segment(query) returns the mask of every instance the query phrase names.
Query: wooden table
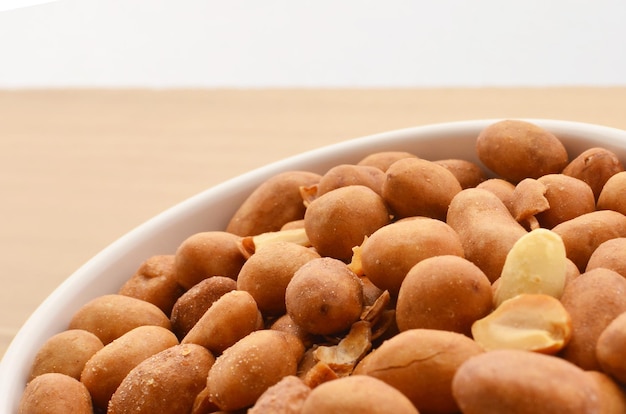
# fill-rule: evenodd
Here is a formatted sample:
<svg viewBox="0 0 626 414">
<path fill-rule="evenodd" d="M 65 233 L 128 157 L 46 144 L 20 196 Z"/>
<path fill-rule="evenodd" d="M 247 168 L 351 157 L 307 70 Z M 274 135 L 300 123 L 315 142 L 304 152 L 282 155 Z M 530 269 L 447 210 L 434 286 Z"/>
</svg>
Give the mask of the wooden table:
<svg viewBox="0 0 626 414">
<path fill-rule="evenodd" d="M 208 187 L 264 164 L 310 149 L 348 139 L 389 130 L 432 123 L 476 119 L 509 118 L 548 118 L 596 123 L 626 129 L 626 88 L 538 88 L 534 89 L 411 89 L 389 90 L 64 90 L 0 91 L 0 356 L 4 353 L 12 338 L 38 304 L 71 273 L 108 244 L 154 215 Z"/>
</svg>

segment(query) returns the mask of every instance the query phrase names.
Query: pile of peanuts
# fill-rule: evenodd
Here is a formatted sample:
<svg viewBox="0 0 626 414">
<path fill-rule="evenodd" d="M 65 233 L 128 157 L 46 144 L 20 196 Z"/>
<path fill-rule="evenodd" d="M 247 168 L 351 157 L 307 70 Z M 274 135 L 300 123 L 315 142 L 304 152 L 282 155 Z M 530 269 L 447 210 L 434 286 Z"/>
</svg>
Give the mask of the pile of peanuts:
<svg viewBox="0 0 626 414">
<path fill-rule="evenodd" d="M 536 125 L 521 120 L 505 120 L 488 125 L 476 139 L 476 152 L 483 166 L 461 159 L 427 160 L 406 151 L 375 152 L 354 164 L 339 165 L 322 174 L 303 171 L 282 172 L 260 185 L 237 210 L 225 230 L 198 232 L 182 242 L 176 251 L 148 258 L 116 293 L 104 295 L 85 304 L 73 317 L 66 330 L 50 338 L 38 352 L 20 403 L 19 413 L 280 413 L 461 413 L 465 414 L 516 413 L 626 413 L 626 172 L 617 156 L 605 148 L 591 148 L 571 160 L 557 136 Z"/>
</svg>

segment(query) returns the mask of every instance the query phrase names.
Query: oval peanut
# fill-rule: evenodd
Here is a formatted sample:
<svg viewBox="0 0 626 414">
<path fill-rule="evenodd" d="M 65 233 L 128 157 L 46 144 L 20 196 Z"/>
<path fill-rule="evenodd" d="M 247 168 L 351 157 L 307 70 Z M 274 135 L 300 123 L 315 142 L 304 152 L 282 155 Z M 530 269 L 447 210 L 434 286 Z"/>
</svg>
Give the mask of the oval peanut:
<svg viewBox="0 0 626 414">
<path fill-rule="evenodd" d="M 93 355 L 103 348 L 103 342 L 94 334 L 85 330 L 77 329 L 70 329 L 54 335 L 45 342 L 38 351 L 32 366 L 29 378 L 30 381 L 37 376 L 44 373 L 53 372 L 61 373 L 79 380 L 84 366 Z"/>
<path fill-rule="evenodd" d="M 563 174 L 580 179 L 590 186 L 594 194 L 595 199 L 597 200 L 604 186 L 610 177 L 625 170 L 617 155 L 606 148 L 594 147 L 584 151 L 571 161 L 563 170 Z"/>
<path fill-rule="evenodd" d="M 504 120 L 488 125 L 479 135 L 476 142 L 476 151 L 479 158 L 487 168 L 506 180 L 516 183 L 526 178 L 538 178 L 546 174 L 559 173 L 568 164 L 568 155 L 566 149 L 556 136 L 543 128 L 529 122 L 518 120 Z"/>
<path fill-rule="evenodd" d="M 379 379 L 399 390 L 408 397 L 420 412 L 456 413 L 459 407 L 452 394 L 452 380 L 458 368 L 467 360 L 484 352 L 478 344 L 465 335 L 446 331 L 423 329 L 413 329 L 399 333 L 366 356 L 356 367 L 354 374 L 368 375 Z"/>
<path fill-rule="evenodd" d="M 395 297 L 398 293 L 404 279 L 411 268 L 417 263 L 429 257 L 441 255 L 455 255 L 463 258 L 464 251 L 458 234 L 447 223 L 431 218 L 419 217 L 399 221 L 380 228 L 369 237 L 362 246 L 360 253 L 363 271 L 367 277 L 374 285 L 383 290 L 387 290 Z"/>
<path fill-rule="evenodd" d="M 107 414 L 135 413 L 139 414 L 158 413 L 183 413 L 190 412 L 197 396 L 205 387 L 208 373 L 215 361 L 213 355 L 204 347 L 193 344 L 182 344 L 173 346 L 150 357 L 142 362 L 130 371 L 112 396 L 108 406 Z"/>
<path fill-rule="evenodd" d="M 108 344 L 92 356 L 85 365 L 81 375 L 80 380 L 90 392 L 94 405 L 101 408 L 106 408 L 111 397 L 129 372 L 142 361 L 166 349 L 178 344 L 176 336 L 170 331 L 164 328 L 156 326 L 140 326 L 130 331 Z"/>
<path fill-rule="evenodd" d="M 297 374 L 297 362 L 284 333 L 272 330 L 260 330 L 252 333 L 239 341 L 228 349 L 218 358 L 209 373 L 207 383 L 210 393 L 210 398 L 221 410 L 232 411 L 252 406 L 256 401 L 268 388 L 277 383 L 284 377 Z"/>
<path fill-rule="evenodd" d="M 626 216 L 620 213 L 609 210 L 598 210 L 593 212 L 582 215 L 555 226 L 552 230 L 561 237 L 565 245 L 567 257 L 575 263 L 581 272 L 585 271 L 588 261 L 595 250 L 604 242 L 611 239 L 621 237 L 626 237 Z"/>
<path fill-rule="evenodd" d="M 560 355 L 564 358 L 587 370 L 599 370 L 600 366 L 596 354 L 596 347 L 598 339 L 603 331 L 617 316 L 626 311 L 626 279 L 614 271 L 602 268 L 598 268 L 584 273 L 567 285 L 561 298 L 561 302 L 572 318 L 572 336 L 569 343 L 563 350 Z"/>
<path fill-rule="evenodd" d="M 278 231 L 285 223 L 304 218 L 305 207 L 300 192 L 300 187 L 308 187 L 318 183 L 321 177 L 319 174 L 306 171 L 287 171 L 271 177 L 261 184 L 250 194 L 233 215 L 226 227 L 226 231 L 241 236 L 251 236 L 267 232 Z"/>
<path fill-rule="evenodd" d="M 182 344 L 192 343 L 201 345 L 209 350 L 216 356 L 245 336 L 262 327 L 262 317 L 254 299 L 247 291 L 233 290 L 225 294 L 212 304 L 201 318 L 181 341 Z"/>
<path fill-rule="evenodd" d="M 548 413 L 577 414 L 599 414 L 599 397 L 594 383 L 586 376 L 584 371 L 573 364 L 554 356 L 519 350 L 496 350 L 484 353 L 468 360 L 458 369 L 452 383 L 453 394 L 463 414 L 495 414 L 510 413 L 525 414 Z"/>
<path fill-rule="evenodd" d="M 356 375 L 354 376 L 346 377 L 324 383 L 313 389 L 303 404 L 301 414 L 315 414 L 319 413 L 332 414 L 384 414 L 388 413 L 407 414 L 420 414 L 408 398 L 395 388 L 376 378 L 365 375 Z"/>
<path fill-rule="evenodd" d="M 405 158 L 395 162 L 387 169 L 386 178 L 382 187 L 382 194 L 385 201 L 390 207 L 391 211 L 395 218 L 402 218 L 414 216 L 424 216 L 444 220 L 452 197 L 462 189 L 458 180 L 447 168 L 433 162 L 417 158 Z"/>
<path fill-rule="evenodd" d="M 18 414 L 93 414 L 93 409 L 90 394 L 83 384 L 76 379 L 67 375 L 54 372 L 42 374 L 28 383 L 21 398 L 18 409 Z"/>
<path fill-rule="evenodd" d="M 499 278 L 508 253 L 518 239 L 528 232 L 514 219 L 505 205 L 496 195 L 487 190 L 474 188 L 461 191 L 453 198 L 448 212 L 447 223 L 459 236 L 466 258 L 478 266 L 492 282 Z"/>
<path fill-rule="evenodd" d="M 79 309 L 73 316 L 69 324 L 68 329 L 82 329 L 93 333 L 106 345 L 134 328 L 145 325 L 159 326 L 171 330 L 171 324 L 169 318 L 157 306 L 139 299 L 117 294 L 110 294 L 98 297 L 92 300 Z"/>
<path fill-rule="evenodd" d="M 396 304 L 396 321 L 400 331 L 418 328 L 446 330 L 470 335 L 472 325 L 475 321 L 484 317 L 492 311 L 493 301 L 490 282 L 486 276 L 479 268 L 469 261 L 458 256 L 450 255 L 442 255 L 428 258 L 421 261 L 411 268 L 401 285 Z"/>
</svg>

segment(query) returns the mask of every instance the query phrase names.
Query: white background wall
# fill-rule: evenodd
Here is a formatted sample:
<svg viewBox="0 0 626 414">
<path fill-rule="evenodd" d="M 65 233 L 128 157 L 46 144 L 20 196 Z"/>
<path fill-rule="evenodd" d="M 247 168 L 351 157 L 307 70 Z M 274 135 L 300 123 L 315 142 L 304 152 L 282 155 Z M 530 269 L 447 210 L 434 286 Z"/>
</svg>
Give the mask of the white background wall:
<svg viewBox="0 0 626 414">
<path fill-rule="evenodd" d="M 380 0 L 322 0 L 308 1 L 286 0 L 60 0 L 49 3 L 0 12 L 0 88 L 69 87 L 342 87 L 466 86 L 626 85 L 626 0 L 525 0 L 516 2 L 500 0 Z"/>
</svg>

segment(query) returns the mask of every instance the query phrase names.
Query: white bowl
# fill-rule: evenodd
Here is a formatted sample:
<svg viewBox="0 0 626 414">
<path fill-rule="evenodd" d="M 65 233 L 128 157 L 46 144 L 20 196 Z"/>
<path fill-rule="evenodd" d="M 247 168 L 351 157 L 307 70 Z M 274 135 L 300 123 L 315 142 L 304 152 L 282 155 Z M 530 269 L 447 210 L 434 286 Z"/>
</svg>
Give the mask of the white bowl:
<svg viewBox="0 0 626 414">
<path fill-rule="evenodd" d="M 474 149 L 476 137 L 482 129 L 498 120 L 478 120 L 437 124 L 410 128 L 367 136 L 324 147 L 276 162 L 237 177 L 207 190 L 169 209 L 128 233 L 105 249 L 80 268 L 58 287 L 33 313 L 15 337 L 0 363 L 0 413 L 16 412 L 34 356 L 45 341 L 53 335 L 66 329 L 72 315 L 84 304 L 95 297 L 116 291 L 144 260 L 153 255 L 173 253 L 181 242 L 189 236 L 200 231 L 223 230 L 234 211 L 253 189 L 266 179 L 282 171 L 299 169 L 322 173 L 337 164 L 355 162 L 372 152 L 387 150 L 406 150 L 428 159 L 462 158 L 478 162 Z M 626 160 L 626 131 L 595 125 L 574 122 L 536 119 L 526 119 L 547 129 L 559 137 L 565 145 L 571 158 L 589 147 L 601 146 L 614 151 L 622 160 Z"/>
</svg>

